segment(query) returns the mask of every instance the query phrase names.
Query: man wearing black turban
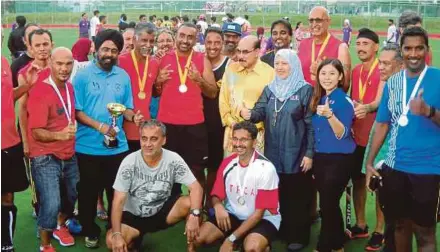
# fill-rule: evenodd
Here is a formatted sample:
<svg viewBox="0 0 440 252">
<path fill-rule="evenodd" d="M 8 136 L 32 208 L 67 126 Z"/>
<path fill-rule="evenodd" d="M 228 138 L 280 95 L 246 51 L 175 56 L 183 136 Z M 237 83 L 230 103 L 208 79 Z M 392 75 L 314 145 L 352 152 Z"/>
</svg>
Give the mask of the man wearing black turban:
<svg viewBox="0 0 440 252">
<path fill-rule="evenodd" d="M 81 71 L 77 73 L 73 81 L 75 93 L 75 103 L 76 117 L 78 121 L 78 128 L 76 138 L 76 152 L 80 174 L 80 181 L 78 189 L 79 219 L 83 227 L 83 233 L 85 237 L 85 246 L 91 248 L 99 247 L 98 240 L 101 230 L 95 222 L 98 193 L 105 189 L 108 201 L 109 223 L 112 219 L 111 210 L 114 191 L 112 187 L 120 164 L 128 151 L 127 140 L 122 126 L 124 120 L 131 121 L 138 125 L 143 119 L 142 114 L 133 112 L 133 102 L 130 79 L 127 73 L 116 65 L 118 56 L 123 47 L 123 38 L 119 31 L 108 29 L 98 33 L 94 42 L 98 58 Z M 117 103 L 123 112 L 121 117 L 119 117 L 113 125 L 108 109 L 109 103 Z M 117 139 L 113 144 L 108 144 L 111 138 Z"/>
</svg>

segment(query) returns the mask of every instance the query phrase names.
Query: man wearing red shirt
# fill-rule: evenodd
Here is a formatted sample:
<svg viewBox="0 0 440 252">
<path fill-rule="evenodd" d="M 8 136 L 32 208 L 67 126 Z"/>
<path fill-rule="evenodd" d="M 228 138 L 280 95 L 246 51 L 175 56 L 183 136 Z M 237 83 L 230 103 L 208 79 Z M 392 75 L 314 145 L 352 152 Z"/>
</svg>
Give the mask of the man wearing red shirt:
<svg viewBox="0 0 440 252">
<path fill-rule="evenodd" d="M 196 43 L 197 27 L 189 23 L 184 23 L 179 27 L 176 37 L 176 50 L 168 52 L 162 59 L 159 67 L 161 70 L 156 81 L 156 91 L 161 94 L 158 116 L 158 120 L 166 124 L 167 130 L 167 142 L 165 147 L 180 154 L 190 167 L 193 173 L 201 185 L 204 185 L 205 177 L 203 172 L 208 154 L 207 149 L 208 145 L 207 132 L 204 121 L 202 92 L 208 98 L 215 98 L 218 91 L 215 81 L 210 61 L 201 53 L 195 52 L 192 49 Z"/>
<path fill-rule="evenodd" d="M 130 77 L 133 99 L 134 108 L 133 111 L 144 116 L 142 117 L 147 120 L 151 119 L 149 108 L 152 96 L 153 84 L 157 76 L 158 68 L 158 62 L 150 55 L 154 47 L 154 31 L 151 26 L 144 24 L 138 24 L 135 29 L 135 34 L 133 39 L 134 49 L 126 53 L 119 56 L 119 66 L 127 72 Z M 125 120 L 123 126 L 128 142 L 129 150 L 131 153 L 140 149 L 140 142 L 139 127 L 133 122 Z"/>
<path fill-rule="evenodd" d="M 380 75 L 378 63 L 377 53 L 379 49 L 379 38 L 377 34 L 368 28 L 361 28 L 356 39 L 356 50 L 361 63 L 356 66 L 352 72 L 352 83 L 351 96 L 354 105 L 356 117 L 353 124 L 354 139 L 357 145 L 356 149 L 354 153 L 351 178 L 353 183 L 354 197 L 354 205 L 356 216 L 356 224 L 350 230 L 350 238 L 366 238 L 369 236 L 365 216 L 366 192 L 365 175 L 361 172 L 365 153 L 369 138 L 370 132 L 376 117 L 376 112 L 379 102 L 376 97 L 382 93 L 384 82 L 380 80 Z"/>
<path fill-rule="evenodd" d="M 305 80 L 313 86 L 315 85 L 317 76 L 316 75 L 317 69 L 321 61 L 327 58 L 337 58 L 343 63 L 345 76 L 344 90 L 347 91 L 350 85 L 350 76 L 351 60 L 347 44 L 343 43 L 328 32 L 331 21 L 331 19 L 326 8 L 318 6 L 312 9 L 308 17 L 310 28 L 311 38 L 303 39 L 298 49 L 298 55 L 301 62 Z"/>
<path fill-rule="evenodd" d="M 28 185 L 25 168 L 23 161 L 23 148 L 15 123 L 14 101 L 17 99 L 13 90 L 12 75 L 7 59 L 2 56 L 1 59 L 1 119 L 2 123 L 1 128 L 1 172 L 2 176 L 1 195 L 1 217 L 2 225 L 1 230 L 2 234 L 1 239 L 1 243 L 2 251 L 14 251 L 13 242 L 12 238 L 15 231 L 15 227 L 17 214 L 17 208 L 14 204 L 14 193 L 27 189 Z"/>
<path fill-rule="evenodd" d="M 68 214 L 72 212 L 77 196 L 76 186 L 79 180 L 79 173 L 74 149 L 76 128 L 73 88 L 68 81 L 73 67 L 73 56 L 68 48 L 56 48 L 52 54 L 50 64 L 51 73 L 49 77 L 43 80 L 39 80 L 35 83 L 35 87 L 29 95 L 27 103 L 28 121 L 27 127 L 32 174 L 39 196 L 40 209 L 37 221 L 41 239 L 40 251 L 55 251 L 50 242 L 52 231 L 54 238 L 58 240 L 62 246 L 74 246 L 74 239 L 64 224 Z M 60 184 L 65 185 L 66 197 L 68 204 L 61 204 Z"/>
</svg>

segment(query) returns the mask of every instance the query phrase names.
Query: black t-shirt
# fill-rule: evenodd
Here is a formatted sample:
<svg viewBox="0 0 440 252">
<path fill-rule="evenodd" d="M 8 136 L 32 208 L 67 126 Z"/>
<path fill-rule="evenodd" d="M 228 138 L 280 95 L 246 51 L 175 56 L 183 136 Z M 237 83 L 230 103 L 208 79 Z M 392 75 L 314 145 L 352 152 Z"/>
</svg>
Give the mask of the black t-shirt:
<svg viewBox="0 0 440 252">
<path fill-rule="evenodd" d="M 30 62 L 34 59 L 30 57 L 29 57 L 27 53 L 25 53 L 13 61 L 11 65 L 12 78 L 13 82 L 13 88 L 18 87 L 18 72 Z"/>
<path fill-rule="evenodd" d="M 274 68 L 274 66 L 275 52 L 273 51 L 270 52 L 264 55 L 260 58 L 260 60 L 268 64 L 269 65 L 273 68 Z"/>
<path fill-rule="evenodd" d="M 16 29 L 11 33 L 10 34 L 8 41 L 8 47 L 10 51 L 13 55 L 19 51 L 25 51 L 26 49 L 26 47 L 23 40 L 24 32 L 24 27 L 19 27 Z"/>
<path fill-rule="evenodd" d="M 221 130 L 219 131 L 222 127 L 221 119 L 219 109 L 219 95 L 217 94 L 216 98 L 212 99 L 211 98 L 203 97 L 204 111 L 205 121 L 209 132 L 217 131 L 221 132 Z M 225 56 L 224 60 L 217 68 L 213 69 L 215 80 L 218 88 L 221 86 L 217 83 L 220 81 L 221 82 L 223 75 L 229 62 L 229 58 Z"/>
</svg>

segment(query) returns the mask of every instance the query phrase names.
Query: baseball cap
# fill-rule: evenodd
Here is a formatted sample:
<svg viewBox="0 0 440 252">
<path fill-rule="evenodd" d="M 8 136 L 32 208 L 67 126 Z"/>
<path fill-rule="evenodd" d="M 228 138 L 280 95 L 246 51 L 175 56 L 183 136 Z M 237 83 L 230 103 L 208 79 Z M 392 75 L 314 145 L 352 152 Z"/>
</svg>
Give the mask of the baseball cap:
<svg viewBox="0 0 440 252">
<path fill-rule="evenodd" d="M 237 34 L 241 36 L 241 26 L 239 24 L 235 23 L 224 23 L 222 29 L 223 33 L 230 32 Z"/>
</svg>

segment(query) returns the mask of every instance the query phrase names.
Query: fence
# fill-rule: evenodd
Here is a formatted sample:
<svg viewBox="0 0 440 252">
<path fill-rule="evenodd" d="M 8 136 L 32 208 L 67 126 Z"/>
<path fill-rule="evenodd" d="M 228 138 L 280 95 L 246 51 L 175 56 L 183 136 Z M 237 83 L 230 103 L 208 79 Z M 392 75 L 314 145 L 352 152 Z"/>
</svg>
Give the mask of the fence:
<svg viewBox="0 0 440 252">
<path fill-rule="evenodd" d="M 405 10 L 413 10 L 419 13 L 424 19 L 424 27 L 429 30 L 440 30 L 440 4 L 435 0 L 406 1 L 396 0 L 381 1 L 337 0 L 316 1 L 308 0 L 299 1 L 273 0 L 259 0 L 239 1 L 235 0 L 217 1 L 172 1 L 168 2 L 152 0 L 148 1 L 125 0 L 113 1 L 91 0 L 11 1 L 2 0 L 2 23 L 11 24 L 14 20 L 16 15 L 25 15 L 29 22 L 33 22 L 45 24 L 76 24 L 82 12 L 92 13 L 96 9 L 107 16 L 110 23 L 116 24 L 121 13 L 126 13 L 130 21 L 137 21 L 137 17 L 141 14 L 150 14 L 175 16 L 181 13 L 190 15 L 194 19 L 201 11 L 180 12 L 184 9 L 204 9 L 207 3 L 217 2 L 224 3 L 225 7 L 224 11 L 239 15 L 248 14 L 251 18 L 251 23 L 255 26 L 269 26 L 275 20 L 286 15 L 294 21 L 306 21 L 308 12 L 316 5 L 326 6 L 332 15 L 332 22 L 333 28 L 340 27 L 345 18 L 349 18 L 355 27 L 362 25 L 385 30 L 387 24 L 386 20 L 391 17 L 396 19 Z"/>
</svg>

